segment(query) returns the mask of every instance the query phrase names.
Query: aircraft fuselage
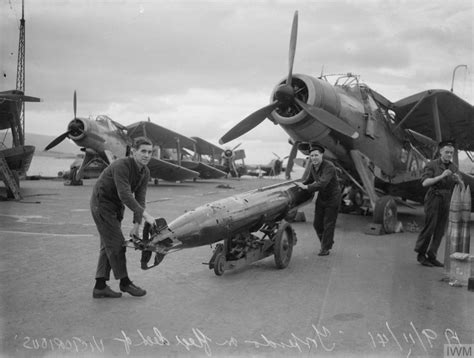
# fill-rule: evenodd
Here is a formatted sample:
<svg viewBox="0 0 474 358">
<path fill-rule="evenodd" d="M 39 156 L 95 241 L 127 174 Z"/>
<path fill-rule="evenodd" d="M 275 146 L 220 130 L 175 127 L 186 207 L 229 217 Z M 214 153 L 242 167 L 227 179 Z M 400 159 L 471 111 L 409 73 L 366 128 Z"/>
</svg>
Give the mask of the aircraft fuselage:
<svg viewBox="0 0 474 358">
<path fill-rule="evenodd" d="M 384 107 L 374 99 L 369 88 L 358 84 L 342 86 L 332 85 L 324 80 L 304 75 L 295 74 L 293 78 L 293 85 L 296 89 L 296 96 L 310 105 L 320 108 L 343 120 L 358 132 L 359 136 L 355 139 L 332 130 L 306 113 L 295 108 L 279 109 L 272 112 L 271 119 L 280 125 L 295 141 L 306 142 L 318 142 L 327 148 L 326 156 L 337 161 L 354 176 L 358 174 L 351 155 L 351 151 L 358 151 L 367 158 L 368 164 L 379 183 L 386 183 L 385 187 L 392 185 L 397 187 L 397 191 L 402 191 L 405 183 L 407 190 L 406 196 L 413 196 L 413 200 L 420 201 L 420 195 L 412 195 L 422 188 L 419 182 L 422 170 L 426 164 L 428 159 L 413 147 L 404 132 L 395 128 L 395 123 L 388 109 Z"/>
</svg>

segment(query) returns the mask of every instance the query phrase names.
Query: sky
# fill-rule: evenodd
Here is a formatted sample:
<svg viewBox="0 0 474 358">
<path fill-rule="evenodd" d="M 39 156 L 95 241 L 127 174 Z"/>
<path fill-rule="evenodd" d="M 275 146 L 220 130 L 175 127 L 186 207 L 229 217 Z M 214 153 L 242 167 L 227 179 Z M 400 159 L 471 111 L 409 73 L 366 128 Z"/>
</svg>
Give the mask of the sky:
<svg viewBox="0 0 474 358">
<path fill-rule="evenodd" d="M 83 117 L 105 114 L 125 126 L 149 118 L 158 124 L 187 136 L 199 136 L 217 145 L 221 136 L 246 116 L 269 103 L 273 87 L 287 75 L 289 40 L 294 11 L 299 13 L 298 37 L 293 72 L 319 76 L 324 68 L 324 74 L 354 73 L 360 76 L 360 80 L 390 100 L 395 101 L 428 89 L 451 89 L 454 68 L 463 64 L 455 73 L 453 91 L 469 103 L 474 104 L 472 68 L 474 64 L 473 31 L 474 6 L 472 0 L 370 0 L 254 1 L 152 0 L 143 1 L 127 0 L 116 1 L 94 0 L 73 1 L 59 0 L 25 0 L 26 40 L 26 94 L 43 98 L 42 103 L 26 103 L 26 132 L 56 136 L 65 132 L 69 121 L 73 118 L 73 91 L 77 91 L 78 104 L 77 115 Z M 1 91 L 15 89 L 21 0 L 0 0 L 0 49 Z M 267 120 L 252 131 L 222 147 L 232 148 L 240 143 L 247 156 L 246 163 L 266 163 L 278 156 L 283 157 L 289 154 L 288 134 Z"/>
</svg>

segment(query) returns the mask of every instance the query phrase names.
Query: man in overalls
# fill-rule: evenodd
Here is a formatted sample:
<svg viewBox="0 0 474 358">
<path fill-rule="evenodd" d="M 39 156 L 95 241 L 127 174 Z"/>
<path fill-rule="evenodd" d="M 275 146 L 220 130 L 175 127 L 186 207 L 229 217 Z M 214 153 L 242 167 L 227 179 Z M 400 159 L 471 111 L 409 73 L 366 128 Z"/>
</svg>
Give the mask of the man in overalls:
<svg viewBox="0 0 474 358">
<path fill-rule="evenodd" d="M 139 137 L 134 140 L 131 156 L 114 161 L 104 170 L 94 186 L 90 202 L 91 212 L 100 236 L 100 248 L 96 274 L 96 282 L 93 292 L 93 298 L 116 298 L 121 297 L 121 292 L 114 292 L 106 283 L 110 277 L 110 273 L 112 269 L 115 278 L 120 280 L 119 288 L 122 292 L 126 292 L 133 296 L 144 296 L 147 291 L 135 285 L 129 278 L 126 263 L 126 254 L 125 239 L 122 232 L 121 225 L 126 205 L 133 213 L 133 227 L 129 235 L 139 235 L 139 229 L 142 219 L 151 225 L 155 224 L 155 219 L 145 210 L 147 185 L 150 178 L 150 172 L 147 166 L 151 158 L 153 147 L 152 142 L 144 137 Z"/>
<path fill-rule="evenodd" d="M 418 237 L 414 250 L 418 253 L 417 258 L 418 262 L 425 266 L 432 267 L 432 266 L 443 267 L 443 263 L 437 260 L 437 252 L 446 229 L 447 222 L 449 214 L 449 208 L 452 192 L 456 183 L 463 185 L 458 168 L 452 161 L 454 153 L 454 141 L 443 141 L 439 143 L 439 149 L 440 157 L 428 163 L 424 169 L 421 180 L 423 187 L 429 187 L 424 200 L 425 222 L 424 226 Z"/>
<path fill-rule="evenodd" d="M 334 243 L 334 234 L 341 198 L 341 192 L 339 184 L 335 165 L 330 161 L 323 159 L 324 147 L 318 144 L 313 143 L 310 147 L 310 163 L 303 175 L 301 187 L 311 192 L 318 192 L 315 208 L 313 225 L 321 244 L 321 249 L 318 255 L 323 256 L 329 255 Z"/>
</svg>

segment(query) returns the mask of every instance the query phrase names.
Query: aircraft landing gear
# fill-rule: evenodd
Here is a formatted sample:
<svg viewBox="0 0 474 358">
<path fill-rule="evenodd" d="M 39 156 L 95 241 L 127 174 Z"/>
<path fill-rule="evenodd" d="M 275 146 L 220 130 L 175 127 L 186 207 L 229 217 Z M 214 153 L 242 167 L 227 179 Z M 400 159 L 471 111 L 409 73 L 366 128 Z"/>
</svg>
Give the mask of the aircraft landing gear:
<svg viewBox="0 0 474 358">
<path fill-rule="evenodd" d="M 340 212 L 345 213 L 350 213 L 354 212 L 358 214 L 367 215 L 368 209 L 370 204 L 366 205 L 366 200 L 363 193 L 359 188 L 355 188 L 351 185 L 345 187 L 342 194 L 341 204 L 340 208 Z"/>
<path fill-rule="evenodd" d="M 213 269 L 216 276 L 221 276 L 227 270 L 240 268 L 269 256 L 274 255 L 275 262 L 277 269 L 282 269 L 287 267 L 291 259 L 293 247 L 296 243 L 296 235 L 290 224 L 283 220 L 282 221 L 270 224 L 266 224 L 259 230 L 264 236 L 259 237 L 249 232 L 240 233 L 231 238 L 225 239 L 223 244 L 221 243 L 217 244 L 212 257 L 209 263 L 209 269 Z"/>
<path fill-rule="evenodd" d="M 384 196 L 378 199 L 375 205 L 373 216 L 374 223 L 381 225 L 385 233 L 389 234 L 395 232 L 398 224 L 397 211 L 397 205 L 393 197 L 389 196 Z"/>
<path fill-rule="evenodd" d="M 69 177 L 64 183 L 64 185 L 69 186 L 82 186 L 83 184 L 83 180 L 81 179 L 77 179 L 77 173 L 79 169 L 78 167 L 74 167 L 70 169 Z"/>
</svg>

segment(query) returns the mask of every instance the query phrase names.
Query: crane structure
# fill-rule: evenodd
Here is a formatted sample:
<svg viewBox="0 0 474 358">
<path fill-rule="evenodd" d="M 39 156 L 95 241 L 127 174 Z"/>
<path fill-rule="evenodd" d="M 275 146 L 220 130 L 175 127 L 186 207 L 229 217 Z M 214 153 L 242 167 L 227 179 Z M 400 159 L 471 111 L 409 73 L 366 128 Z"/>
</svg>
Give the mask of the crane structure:
<svg viewBox="0 0 474 358">
<path fill-rule="evenodd" d="M 22 16 L 20 21 L 18 54 L 17 71 L 16 86 L 16 90 L 25 93 L 25 30 L 24 7 L 24 0 L 22 0 Z M 23 100 L 18 103 L 18 121 L 12 124 L 17 128 L 12 129 L 13 142 L 13 146 L 24 145 L 25 139 L 25 104 Z"/>
</svg>

